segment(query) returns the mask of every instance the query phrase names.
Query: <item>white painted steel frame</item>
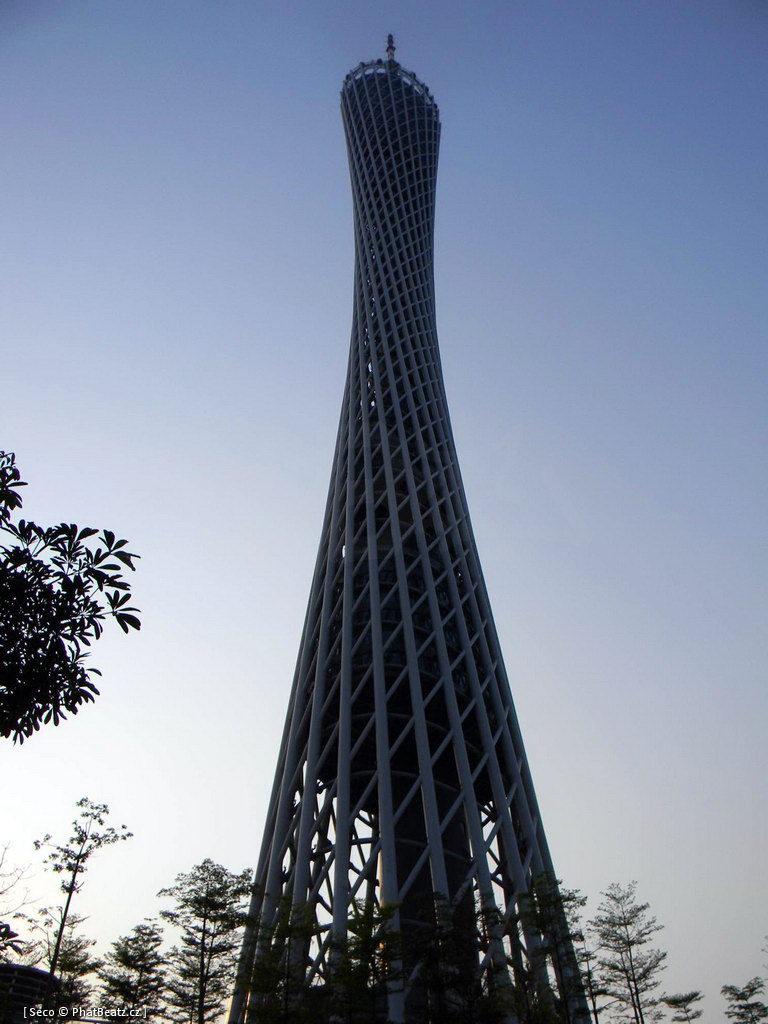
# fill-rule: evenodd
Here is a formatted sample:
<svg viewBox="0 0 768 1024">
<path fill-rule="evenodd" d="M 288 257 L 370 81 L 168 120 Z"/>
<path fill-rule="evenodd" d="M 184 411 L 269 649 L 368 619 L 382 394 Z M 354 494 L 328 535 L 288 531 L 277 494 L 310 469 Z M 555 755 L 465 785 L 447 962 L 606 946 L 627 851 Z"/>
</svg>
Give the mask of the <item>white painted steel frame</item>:
<svg viewBox="0 0 768 1024">
<path fill-rule="evenodd" d="M 308 907 L 314 931 L 285 967 L 309 983 L 321 983 L 332 973 L 334 941 L 344 939 L 353 900 L 397 906 L 389 927 L 412 932 L 434 915 L 433 894 L 443 894 L 452 905 L 500 909 L 501 925 L 477 936 L 476 963 L 492 984 L 504 984 L 509 967 L 542 939 L 518 926 L 518 899 L 534 878 L 552 867 L 473 536 L 447 410 L 436 333 L 433 270 L 433 225 L 440 126 L 437 107 L 426 86 L 392 59 L 360 65 L 345 78 L 341 99 L 354 200 L 355 260 L 352 340 L 337 443 L 319 550 L 259 863 L 252 926 L 246 936 L 231 1021 L 258 1020 L 258 1006 L 248 990 L 251 970 L 285 905 Z M 407 1021 L 412 977 L 389 993 L 389 1019 Z"/>
</svg>

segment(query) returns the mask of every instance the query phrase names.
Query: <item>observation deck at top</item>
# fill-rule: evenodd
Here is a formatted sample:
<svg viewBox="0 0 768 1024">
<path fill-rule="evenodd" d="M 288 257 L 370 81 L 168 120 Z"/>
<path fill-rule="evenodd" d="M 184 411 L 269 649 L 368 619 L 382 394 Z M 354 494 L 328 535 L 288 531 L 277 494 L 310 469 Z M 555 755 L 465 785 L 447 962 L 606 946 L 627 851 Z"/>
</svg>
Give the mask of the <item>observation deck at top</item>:
<svg viewBox="0 0 768 1024">
<path fill-rule="evenodd" d="M 434 108 L 436 115 L 439 111 L 437 104 L 428 87 L 412 72 L 405 69 L 394 59 L 385 60 L 379 59 L 369 62 L 362 62 L 349 72 L 344 80 L 342 92 L 349 88 L 351 84 L 374 75 L 382 76 L 395 75 L 406 84 L 410 86 L 416 94 L 424 98 L 425 102 Z"/>
</svg>

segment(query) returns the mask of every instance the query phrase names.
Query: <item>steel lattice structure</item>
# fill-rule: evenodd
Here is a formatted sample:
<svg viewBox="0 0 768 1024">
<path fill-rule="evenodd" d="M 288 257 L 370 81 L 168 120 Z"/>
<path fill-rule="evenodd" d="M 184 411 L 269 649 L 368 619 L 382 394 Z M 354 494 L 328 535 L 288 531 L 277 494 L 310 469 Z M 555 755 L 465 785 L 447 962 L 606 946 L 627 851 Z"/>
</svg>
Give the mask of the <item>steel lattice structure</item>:
<svg viewBox="0 0 768 1024">
<path fill-rule="evenodd" d="M 347 376 L 325 518 L 256 879 L 253 920 L 244 945 L 231 1021 L 259 1020 L 258 999 L 251 990 L 254 965 L 267 956 L 285 907 L 301 908 L 307 927 L 285 952 L 286 971 L 315 987 L 333 977 L 334 950 L 343 944 L 354 903 L 393 908 L 386 926 L 406 935 L 435 923 L 437 893 L 452 913 L 462 905 L 473 934 L 466 955 L 476 960 L 478 976 L 503 987 L 511 965 L 529 963 L 531 947 L 547 941 L 535 928 L 519 924 L 519 899 L 537 875 L 553 872 L 472 531 L 448 415 L 437 342 L 433 272 L 433 227 L 440 124 L 437 105 L 424 84 L 395 61 L 391 38 L 388 59 L 360 65 L 345 78 L 341 100 L 354 200 L 355 257 L 353 327 Z M 392 1020 L 411 1020 L 420 965 L 407 957 L 399 984 L 390 985 L 385 1013 Z"/>
</svg>

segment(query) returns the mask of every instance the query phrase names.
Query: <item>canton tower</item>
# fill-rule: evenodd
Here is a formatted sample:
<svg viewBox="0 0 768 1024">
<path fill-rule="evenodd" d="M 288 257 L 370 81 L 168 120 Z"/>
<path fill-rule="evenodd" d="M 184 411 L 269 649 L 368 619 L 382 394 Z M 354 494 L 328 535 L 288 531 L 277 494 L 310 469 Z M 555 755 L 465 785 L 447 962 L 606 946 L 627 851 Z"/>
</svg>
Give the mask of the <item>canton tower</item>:
<svg viewBox="0 0 768 1024">
<path fill-rule="evenodd" d="M 437 105 L 426 86 L 396 61 L 390 35 L 385 59 L 358 65 L 344 80 L 341 97 L 353 195 L 355 246 L 352 336 L 339 428 L 319 549 L 257 871 L 251 920 L 243 946 L 230 1022 L 273 1020 L 265 1008 L 277 993 L 290 1021 L 299 1020 L 301 1007 L 316 1006 L 315 1021 L 322 1020 L 351 939 L 359 940 L 365 919 L 379 949 L 396 935 L 386 968 L 369 969 L 363 984 L 372 998 L 366 1015 L 325 1020 L 442 1021 L 472 994 L 450 993 L 444 976 L 467 977 L 477 999 L 503 995 L 501 1020 L 515 1020 L 532 994 L 572 1022 L 585 1008 L 564 916 L 531 912 L 530 892 L 539 878 L 555 878 L 470 523 L 446 402 L 437 341 L 433 271 L 433 228 L 440 124 Z M 450 947 L 452 961 L 437 984 L 433 962 Z"/>
</svg>

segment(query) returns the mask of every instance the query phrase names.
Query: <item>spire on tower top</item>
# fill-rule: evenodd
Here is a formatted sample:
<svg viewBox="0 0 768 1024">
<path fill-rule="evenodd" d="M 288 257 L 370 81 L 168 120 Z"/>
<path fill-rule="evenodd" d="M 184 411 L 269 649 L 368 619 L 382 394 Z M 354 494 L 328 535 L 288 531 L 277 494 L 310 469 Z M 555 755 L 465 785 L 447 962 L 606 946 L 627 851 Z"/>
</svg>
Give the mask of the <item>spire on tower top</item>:
<svg viewBox="0 0 768 1024">
<path fill-rule="evenodd" d="M 388 60 L 394 60 L 395 48 L 393 36 L 390 32 L 387 39 L 387 47 L 386 51 Z"/>
</svg>

